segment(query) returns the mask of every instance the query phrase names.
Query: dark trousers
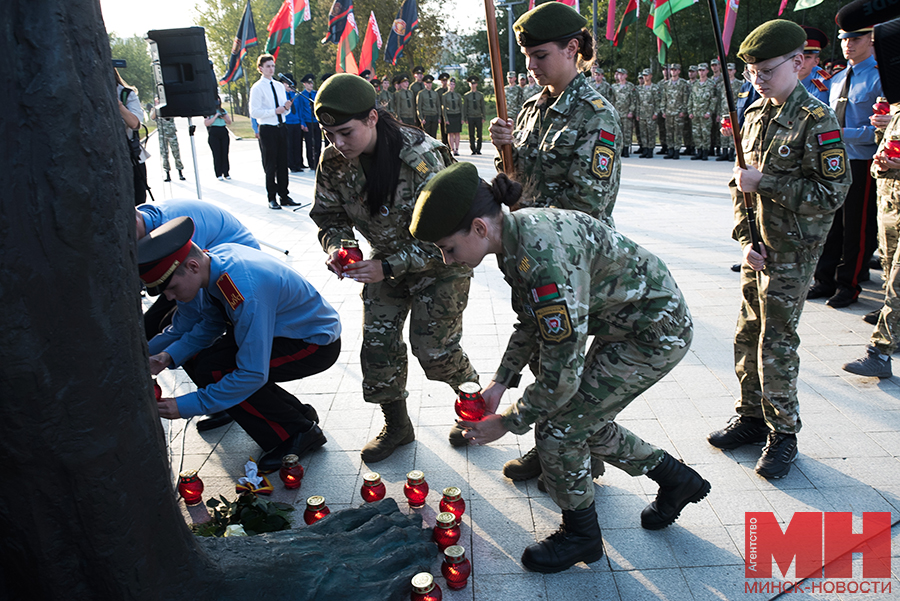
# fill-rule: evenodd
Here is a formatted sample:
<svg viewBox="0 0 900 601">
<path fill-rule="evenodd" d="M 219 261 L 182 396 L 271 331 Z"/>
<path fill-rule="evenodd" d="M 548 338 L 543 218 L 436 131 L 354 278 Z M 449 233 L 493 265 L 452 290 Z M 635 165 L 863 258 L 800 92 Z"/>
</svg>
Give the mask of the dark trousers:
<svg viewBox="0 0 900 601">
<path fill-rule="evenodd" d="M 229 159 L 229 152 L 230 140 L 227 129 L 224 126 L 208 127 L 208 143 L 212 152 L 216 177 L 229 175 L 230 168 Z"/>
<path fill-rule="evenodd" d="M 481 152 L 482 144 L 482 131 L 483 119 L 478 118 L 476 119 L 469 119 L 468 122 L 469 140 L 470 150 L 473 154 L 477 154 Z"/>
<path fill-rule="evenodd" d="M 305 142 L 307 163 L 310 169 L 316 170 L 318 164 L 322 146 L 322 139 L 321 130 L 316 120 L 306 124 L 308 130 L 302 133 Z"/>
<path fill-rule="evenodd" d="M 173 314 L 177 305 L 176 301 L 167 299 L 165 295 L 161 294 L 150 308 L 143 315 L 146 338 L 148 341 L 161 332 L 172 322 Z"/>
<path fill-rule="evenodd" d="M 340 339 L 326 346 L 320 346 L 299 340 L 286 338 L 273 338 L 269 369 L 269 379 L 263 386 L 244 401 L 228 409 L 227 412 L 266 452 L 297 433 L 307 431 L 311 426 L 311 407 L 300 402 L 297 398 L 275 383 L 301 379 L 324 371 L 336 363 L 340 350 Z M 228 332 L 211 346 L 203 350 L 183 365 L 184 369 L 199 388 L 215 383 L 237 368 L 235 359 L 238 349 L 231 328 Z"/>
<path fill-rule="evenodd" d="M 859 284 L 861 274 L 868 271 L 868 262 L 877 246 L 877 219 L 876 186 L 869 172 L 871 160 L 850 160 L 848 162 L 853 180 L 844 204 L 835 214 L 834 221 L 826 239 L 823 251 L 815 270 L 815 280 L 830 289 L 849 289 L 857 293 L 862 290 Z"/>
<path fill-rule="evenodd" d="M 298 123 L 294 124 L 284 124 L 287 131 L 288 159 L 288 168 L 292 171 L 299 171 L 304 168 L 302 151 L 303 149 L 303 133 L 302 126 Z"/>
<path fill-rule="evenodd" d="M 287 130 L 284 126 L 259 125 L 259 139 L 266 179 L 266 188 L 269 201 L 275 201 L 277 196 L 284 200 L 288 198 L 287 134 Z"/>
<path fill-rule="evenodd" d="M 436 138 L 439 122 L 439 117 L 436 115 L 426 116 L 422 124 L 422 128 L 427 134 L 433 138 Z"/>
<path fill-rule="evenodd" d="M 146 202 L 147 184 L 147 171 L 146 164 L 143 163 L 133 164 L 134 199 L 135 207 Z"/>
</svg>

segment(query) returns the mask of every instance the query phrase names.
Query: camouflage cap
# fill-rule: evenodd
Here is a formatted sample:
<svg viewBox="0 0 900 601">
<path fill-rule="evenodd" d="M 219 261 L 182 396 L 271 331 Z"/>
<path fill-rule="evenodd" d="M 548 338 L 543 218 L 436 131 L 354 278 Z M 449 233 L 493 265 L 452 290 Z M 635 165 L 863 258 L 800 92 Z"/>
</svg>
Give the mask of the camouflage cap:
<svg viewBox="0 0 900 601">
<path fill-rule="evenodd" d="M 709 66 L 708 64 L 704 62 L 705 63 L 701 63 L 697 66 L 697 70 L 709 70 Z"/>
<path fill-rule="evenodd" d="M 644 69 L 640 74 L 644 76 L 651 75 L 651 70 L 649 69 Z"/>
<path fill-rule="evenodd" d="M 690 65 L 688 71 L 691 72 L 696 72 L 698 69 L 697 65 Z"/>
<path fill-rule="evenodd" d="M 578 33 L 585 27 L 587 20 L 574 9 L 560 2 L 546 2 L 523 14 L 515 23 L 513 27 L 518 44 L 523 47 L 531 47 L 554 41 L 570 38 Z"/>
<path fill-rule="evenodd" d="M 807 35 L 801 26 L 791 21 L 779 19 L 769 21 L 755 28 L 744 40 L 737 54 L 746 64 L 752 64 L 785 55 L 806 45 Z"/>
<path fill-rule="evenodd" d="M 327 126 L 333 126 L 345 123 L 358 114 L 374 109 L 376 104 L 376 94 L 369 82 L 359 76 L 347 73 L 332 75 L 321 87 L 316 97 L 314 108 L 314 112 L 318 121 Z"/>
<path fill-rule="evenodd" d="M 517 77 L 517 73 L 513 71 L 509 71 L 508 73 L 507 71 L 507 78 L 515 78 Z"/>
<path fill-rule="evenodd" d="M 428 242 L 436 242 L 454 233 L 471 208 L 481 180 L 474 164 L 466 162 L 458 162 L 434 175 L 423 188 L 418 196 L 412 216 L 409 232 L 417 239 Z"/>
<path fill-rule="evenodd" d="M 734 63 L 727 63 L 726 68 L 729 70 L 735 70 L 735 68 L 736 68 Z"/>
<path fill-rule="evenodd" d="M 527 80 L 527 74 L 523 73 L 519 73 L 518 76 L 519 79 L 523 79 Z"/>
<path fill-rule="evenodd" d="M 622 73 L 626 74 L 628 73 L 627 69 L 623 68 L 617 68 L 616 71 L 616 73 Z"/>
<path fill-rule="evenodd" d="M 709 64 L 711 65 L 718 66 L 720 63 L 718 59 L 716 58 L 715 58 L 711 60 Z"/>
<path fill-rule="evenodd" d="M 672 63 L 669 65 L 669 69 L 681 70 L 681 65 L 677 63 Z"/>
</svg>

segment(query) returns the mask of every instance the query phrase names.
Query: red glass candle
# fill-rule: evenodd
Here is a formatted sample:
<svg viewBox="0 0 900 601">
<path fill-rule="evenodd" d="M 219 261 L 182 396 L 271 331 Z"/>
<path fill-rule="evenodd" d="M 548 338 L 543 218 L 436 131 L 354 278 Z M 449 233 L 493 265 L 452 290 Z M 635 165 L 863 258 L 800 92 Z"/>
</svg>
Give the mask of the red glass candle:
<svg viewBox="0 0 900 601">
<path fill-rule="evenodd" d="M 448 547 L 454 545 L 459 541 L 461 533 L 456 521 L 456 516 L 450 512 L 443 512 L 438 514 L 436 521 L 436 525 L 433 532 L 433 541 L 437 544 L 440 551 L 444 551 Z"/>
<path fill-rule="evenodd" d="M 203 483 L 199 477 L 197 470 L 191 470 L 180 473 L 178 485 L 178 492 L 184 500 L 186 505 L 193 506 L 200 504 L 202 500 L 202 494 L 204 487 Z"/>
<path fill-rule="evenodd" d="M 732 129 L 732 126 L 731 122 L 730 117 L 729 115 L 724 115 L 721 120 L 721 124 L 722 128 L 727 129 Z"/>
<path fill-rule="evenodd" d="M 466 507 L 465 501 L 461 497 L 461 490 L 457 487 L 448 487 L 443 490 L 443 496 L 440 502 L 440 511 L 453 513 L 455 517 L 457 526 L 461 523 L 461 517 L 465 511 Z"/>
<path fill-rule="evenodd" d="M 361 491 L 361 495 L 364 501 L 368 503 L 374 502 L 383 499 L 386 493 L 386 488 L 379 474 L 374 472 L 371 472 L 364 475 L 364 482 Z"/>
<path fill-rule="evenodd" d="M 287 489 L 299 489 L 304 473 L 304 469 L 299 462 L 299 457 L 295 454 L 284 455 L 282 462 L 282 466 L 279 473 L 281 479 Z"/>
<path fill-rule="evenodd" d="M 892 136 L 885 144 L 883 148 L 883 153 L 889 157 L 889 158 L 896 159 L 900 158 L 900 136 Z"/>
<path fill-rule="evenodd" d="M 341 248 L 338 255 L 338 259 L 342 267 L 345 267 L 358 261 L 363 261 L 363 255 L 356 240 L 341 240 Z"/>
<path fill-rule="evenodd" d="M 158 383 L 154 379 L 153 383 L 155 396 L 156 401 L 158 402 L 161 400 L 162 396 L 162 390 Z"/>
<path fill-rule="evenodd" d="M 425 480 L 423 471 L 413 470 L 407 474 L 407 482 L 404 486 L 404 493 L 409 502 L 410 508 L 420 508 L 424 506 L 429 490 L 428 484 Z"/>
<path fill-rule="evenodd" d="M 447 582 L 449 588 L 453 590 L 458 590 L 464 588 L 471 573 L 471 563 L 465 556 L 465 552 L 463 546 L 455 545 L 447 548 L 444 552 L 444 560 L 441 567 L 441 572 Z"/>
<path fill-rule="evenodd" d="M 874 114 L 881 115 L 885 115 L 889 114 L 890 110 L 890 105 L 885 97 L 878 97 L 876 102 L 873 106 L 873 110 Z"/>
<path fill-rule="evenodd" d="M 411 601 L 442 601 L 442 592 L 439 586 L 434 582 L 434 578 L 430 573 L 422 572 L 414 576 L 411 581 L 413 589 L 411 596 Z"/>
<path fill-rule="evenodd" d="M 458 416 L 463 419 L 469 421 L 479 421 L 485 415 L 485 402 L 481 394 L 481 389 L 479 384 L 472 382 L 468 382 L 460 385 L 458 398 L 455 404 L 455 410 Z"/>
<path fill-rule="evenodd" d="M 330 513 L 330 511 L 325 504 L 325 500 L 323 496 L 313 496 L 308 498 L 307 502 L 307 506 L 303 516 L 306 524 L 310 525 L 318 521 Z"/>
</svg>

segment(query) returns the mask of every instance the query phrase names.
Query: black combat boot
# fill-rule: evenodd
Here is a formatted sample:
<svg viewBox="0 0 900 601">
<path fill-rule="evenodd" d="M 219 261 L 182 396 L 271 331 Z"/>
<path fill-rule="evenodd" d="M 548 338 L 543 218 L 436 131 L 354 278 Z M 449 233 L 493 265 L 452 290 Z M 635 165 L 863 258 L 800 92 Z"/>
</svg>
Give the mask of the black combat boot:
<svg viewBox="0 0 900 601">
<path fill-rule="evenodd" d="M 720 155 L 716 159 L 717 162 L 722 162 L 729 161 L 729 149 L 723 149 L 723 150 Z"/>
<path fill-rule="evenodd" d="M 390 403 L 382 404 L 381 408 L 385 418 L 385 425 L 382 430 L 375 438 L 365 445 L 361 452 L 362 459 L 368 463 L 373 463 L 381 461 L 387 458 L 400 446 L 408 444 L 415 440 L 414 428 L 408 416 L 405 399 Z"/>
<path fill-rule="evenodd" d="M 708 149 L 704 148 L 699 150 L 699 154 L 700 152 L 700 160 L 704 161 L 708 161 L 709 153 Z"/>
<path fill-rule="evenodd" d="M 630 148 L 630 144 L 623 147 L 622 156 L 621 154 L 622 158 L 627 158 L 630 156 L 629 152 Z"/>
<path fill-rule="evenodd" d="M 184 175 L 183 174 L 181 169 L 178 170 L 178 174 L 179 178 L 181 181 L 185 181 L 186 179 Z"/>
<path fill-rule="evenodd" d="M 673 159 L 676 151 L 675 152 L 674 148 L 669 148 L 666 155 L 663 159 Z"/>
<path fill-rule="evenodd" d="M 590 563 L 600 560 L 604 555 L 602 536 L 595 509 L 595 502 L 588 507 L 580 510 L 563 510 L 560 529 L 542 541 L 526 548 L 521 559 L 523 565 L 529 570 L 544 573 L 554 573 L 562 571 L 580 562 Z"/>
<path fill-rule="evenodd" d="M 681 149 L 677 148 L 675 150 L 674 148 L 673 154 L 671 158 L 674 160 L 678 160 L 680 157 L 680 150 Z"/>
<path fill-rule="evenodd" d="M 702 160 L 702 156 L 703 152 L 702 150 L 693 156 L 692 156 L 690 160 L 695 161 Z"/>
<path fill-rule="evenodd" d="M 673 523 L 679 515 L 681 510 L 689 503 L 696 503 L 703 499 L 709 492 L 711 488 L 710 483 L 702 478 L 696 471 L 677 460 L 666 452 L 663 461 L 646 475 L 660 485 L 656 499 L 641 512 L 641 523 L 643 528 L 651 530 L 659 530 Z"/>
<path fill-rule="evenodd" d="M 171 182 L 170 172 L 167 169 L 166 173 L 166 177 L 164 180 L 164 182 Z"/>
<path fill-rule="evenodd" d="M 666 155 L 669 153 L 669 149 L 667 145 L 663 143 L 662 142 L 660 150 L 655 154 L 660 155 Z"/>
</svg>

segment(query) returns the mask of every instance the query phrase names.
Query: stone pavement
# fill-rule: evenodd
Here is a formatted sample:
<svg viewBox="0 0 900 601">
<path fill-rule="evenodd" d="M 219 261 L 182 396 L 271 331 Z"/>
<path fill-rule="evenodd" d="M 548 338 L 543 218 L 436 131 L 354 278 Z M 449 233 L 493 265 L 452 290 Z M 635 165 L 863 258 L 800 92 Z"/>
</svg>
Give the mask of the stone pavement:
<svg viewBox="0 0 900 601">
<path fill-rule="evenodd" d="M 697 328 L 690 353 L 670 375 L 631 404 L 619 417 L 623 425 L 693 466 L 712 483 L 712 493 L 700 503 L 687 506 L 674 526 L 654 533 L 640 528 L 639 511 L 655 497 L 655 483 L 646 478 L 632 478 L 612 467 L 596 481 L 597 509 L 607 551 L 603 560 L 551 576 L 527 572 L 518 562 L 524 547 L 556 530 L 561 515 L 555 505 L 531 483 L 513 483 L 502 476 L 502 464 L 533 447 L 531 435 L 508 435 L 489 446 L 454 450 L 447 442 L 455 397 L 448 385 L 427 381 L 414 358 L 410 356 L 409 405 L 418 440 L 371 467 L 362 463 L 358 450 L 383 426 L 380 410 L 362 401 L 359 357 L 361 312 L 360 285 L 328 273 L 308 211 L 268 210 L 256 140 L 232 141 L 230 182 L 216 181 L 203 127 L 197 127 L 197 152 L 204 199 L 230 210 L 264 243 L 290 251 L 283 259 L 316 286 L 342 316 L 343 348 L 338 364 L 325 373 L 283 386 L 317 408 L 329 443 L 301 461 L 307 471 L 300 491 L 286 491 L 273 473 L 274 499 L 296 504 L 298 526 L 307 496 L 322 494 L 332 510 L 359 505 L 363 473 L 379 471 L 391 495 L 405 508 L 402 489 L 407 471 L 422 469 L 432 490 L 422 514 L 432 526 L 443 487 L 460 486 L 467 504 L 461 542 L 473 564 L 473 578 L 463 591 L 450 591 L 438 575 L 445 599 L 510 600 L 771 599 L 775 593 L 746 593 L 744 574 L 744 511 L 774 512 L 784 529 L 796 511 L 852 511 L 855 532 L 861 532 L 863 512 L 891 512 L 893 525 L 900 516 L 900 379 L 866 379 L 844 373 L 840 365 L 862 355 L 872 328 L 860 318 L 879 304 L 880 281 L 868 283 L 859 304 L 837 311 L 818 300 L 808 302 L 800 326 L 802 363 L 799 387 L 804 428 L 799 435 L 800 456 L 787 479 L 769 482 L 753 473 L 759 446 L 724 452 L 707 445 L 705 434 L 726 424 L 739 388 L 734 374 L 731 341 L 739 307 L 738 275 L 728 268 L 740 259 L 738 245 L 730 239 L 732 210 L 726 187 L 730 172 L 729 163 L 625 159 L 615 217 L 618 229 L 665 260 L 686 296 Z M 236 425 L 198 435 L 193 423 L 164 421 L 173 471 L 198 468 L 206 487 L 204 500 L 221 494 L 234 499 L 234 484 L 249 456 L 259 457 L 260 448 Z M 493 259 L 476 268 L 464 321 L 463 345 L 486 384 L 494 372 L 514 323 L 508 289 Z M 156 155 L 149 163 L 150 182 L 157 200 L 196 195 L 186 119 L 177 119 L 188 181 L 163 185 Z M 789 598 L 844 599 L 900 599 L 896 558 L 889 594 L 828 594 L 820 589 Z M 291 176 L 290 196 L 304 204 L 312 200 L 314 177 L 310 170 Z M 159 377 L 166 395 L 188 392 L 193 385 L 180 370 Z M 464 154 L 488 180 L 494 173 L 491 156 L 469 157 L 463 142 Z M 185 509 L 186 520 L 203 519 L 204 507 Z M 899 556 L 898 526 L 892 529 L 894 559 Z M 854 577 L 863 580 L 859 554 L 855 556 Z M 158 149 L 153 140 L 147 147 L 155 155 Z M 440 574 L 437 555 L 432 573 Z"/>
</svg>

